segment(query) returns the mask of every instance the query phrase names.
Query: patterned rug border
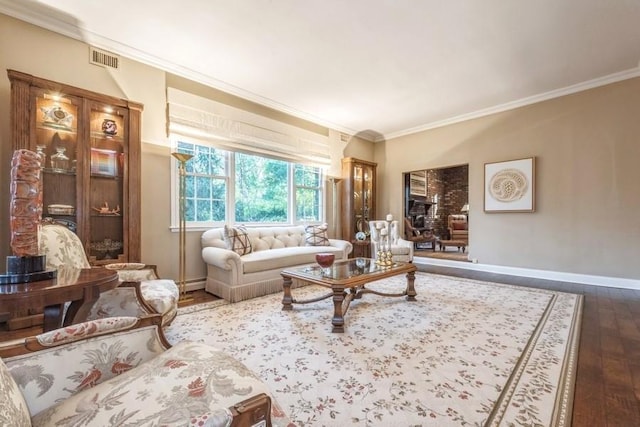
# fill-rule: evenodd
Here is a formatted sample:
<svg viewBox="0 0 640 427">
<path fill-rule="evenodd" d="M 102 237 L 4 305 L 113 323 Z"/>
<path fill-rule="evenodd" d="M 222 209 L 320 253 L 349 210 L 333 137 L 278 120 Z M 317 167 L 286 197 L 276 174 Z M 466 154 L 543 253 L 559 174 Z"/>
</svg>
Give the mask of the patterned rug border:
<svg viewBox="0 0 640 427">
<path fill-rule="evenodd" d="M 560 367 L 559 381 L 556 386 L 555 403 L 550 417 L 552 426 L 570 426 L 575 382 L 584 297 L 580 294 L 569 292 L 536 288 L 429 273 L 417 272 L 416 279 L 421 278 L 427 280 L 440 278 L 465 284 L 489 285 L 503 288 L 524 290 L 535 293 L 547 294 L 551 296 L 546 310 L 522 354 L 499 399 L 495 402 L 494 409 L 485 425 L 497 426 L 514 423 L 525 424 L 530 420 L 525 412 L 537 409 L 527 401 L 528 393 L 535 395 L 537 389 L 545 386 L 540 384 L 541 378 L 548 374 L 547 371 L 534 373 L 529 369 L 530 363 L 544 363 L 544 355 L 545 340 L 556 339 L 557 331 L 547 324 L 552 316 L 561 316 L 555 311 L 562 311 L 562 307 L 556 308 L 559 299 L 563 294 L 565 298 L 575 297 L 571 319 L 567 327 L 566 346 Z M 177 311 L 179 316 L 210 310 L 217 310 L 230 304 L 222 299 L 181 308 Z M 274 298 L 273 294 L 252 299 L 255 301 Z M 570 315 L 564 313 L 568 320 Z"/>
</svg>

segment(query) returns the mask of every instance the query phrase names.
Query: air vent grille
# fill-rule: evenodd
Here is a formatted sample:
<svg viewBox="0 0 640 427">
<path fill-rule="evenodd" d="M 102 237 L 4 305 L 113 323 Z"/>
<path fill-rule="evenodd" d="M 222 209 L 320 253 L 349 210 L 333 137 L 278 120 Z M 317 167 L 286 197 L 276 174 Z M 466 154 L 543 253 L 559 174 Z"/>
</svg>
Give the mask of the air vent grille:
<svg viewBox="0 0 640 427">
<path fill-rule="evenodd" d="M 92 47 L 90 47 L 90 57 L 89 62 L 92 64 L 108 68 L 117 69 L 119 68 L 119 56 L 113 53 Z"/>
</svg>

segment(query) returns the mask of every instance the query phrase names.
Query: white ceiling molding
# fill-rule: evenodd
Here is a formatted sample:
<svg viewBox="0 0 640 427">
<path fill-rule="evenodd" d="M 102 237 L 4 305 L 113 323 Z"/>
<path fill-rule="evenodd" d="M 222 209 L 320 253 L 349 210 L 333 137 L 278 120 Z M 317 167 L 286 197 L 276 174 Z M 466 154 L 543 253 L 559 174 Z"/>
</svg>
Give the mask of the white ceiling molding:
<svg viewBox="0 0 640 427">
<path fill-rule="evenodd" d="M 191 80 L 287 114 L 331 129 L 353 134 L 354 130 L 346 128 L 335 123 L 328 122 L 318 117 L 277 102 L 214 78 L 147 53 L 92 32 L 75 24 L 64 21 L 49 13 L 43 13 L 35 9 L 33 3 L 23 3 L 13 0 L 0 0 L 0 12 L 12 17 L 103 49 L 108 50 L 130 59 Z"/>
<path fill-rule="evenodd" d="M 510 110 L 552 99 L 587 90 L 636 77 L 640 77 L 640 65 L 635 68 L 574 85 L 525 98 L 500 105 L 458 116 L 393 133 L 387 135 L 384 139 L 378 138 L 375 142 L 387 141 L 391 139 L 445 126 Z"/>
<path fill-rule="evenodd" d="M 371 141 L 383 141 L 520 107 L 637 76 L 640 51 L 640 9 L 632 2 L 612 2 L 605 4 L 600 0 L 543 0 L 543 4 L 529 3 L 517 5 L 499 0 L 451 2 L 435 5 L 428 1 L 407 5 L 373 0 L 375 7 L 362 8 L 363 2 L 322 2 L 315 4 L 289 4 L 255 1 L 235 2 L 222 10 L 208 0 L 194 0 L 187 5 L 167 3 L 166 7 L 149 9 L 144 2 L 113 1 L 112 8 L 122 10 L 116 27 L 105 20 L 99 3 L 82 0 L 0 0 L 1 13 L 176 75 L 324 127 Z"/>
</svg>

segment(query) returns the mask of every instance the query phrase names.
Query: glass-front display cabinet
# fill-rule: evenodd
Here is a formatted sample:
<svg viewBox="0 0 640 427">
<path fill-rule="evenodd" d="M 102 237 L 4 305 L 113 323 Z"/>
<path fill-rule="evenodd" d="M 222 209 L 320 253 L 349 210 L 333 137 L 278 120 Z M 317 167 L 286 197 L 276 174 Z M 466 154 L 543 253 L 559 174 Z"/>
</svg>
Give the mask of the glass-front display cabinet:
<svg viewBox="0 0 640 427">
<path fill-rule="evenodd" d="M 39 155 L 42 169 L 43 217 L 67 227 L 76 233 L 83 243 L 88 258 L 92 266 L 115 262 L 138 262 L 140 257 L 140 128 L 141 104 L 96 93 L 10 70 L 8 74 L 11 82 L 12 134 L 13 149 L 30 149 Z"/>
<path fill-rule="evenodd" d="M 369 221 L 375 219 L 376 207 L 376 174 L 377 164 L 372 162 L 351 158 L 342 159 L 342 197 L 343 203 L 342 210 L 343 214 L 342 219 L 342 239 L 349 241 L 367 242 L 369 238 Z"/>
</svg>

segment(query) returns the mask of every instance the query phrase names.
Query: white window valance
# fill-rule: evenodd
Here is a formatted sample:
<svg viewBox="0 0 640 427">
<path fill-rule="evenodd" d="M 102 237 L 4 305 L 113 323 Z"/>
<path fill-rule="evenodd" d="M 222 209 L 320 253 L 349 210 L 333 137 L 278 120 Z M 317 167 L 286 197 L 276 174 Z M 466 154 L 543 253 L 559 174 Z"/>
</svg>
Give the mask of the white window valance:
<svg viewBox="0 0 640 427">
<path fill-rule="evenodd" d="M 229 150 L 248 151 L 283 158 L 295 162 L 309 164 L 327 168 L 331 162 L 329 138 L 291 125 L 186 92 L 173 88 L 167 88 L 169 133 L 208 141 L 218 147 Z"/>
</svg>

